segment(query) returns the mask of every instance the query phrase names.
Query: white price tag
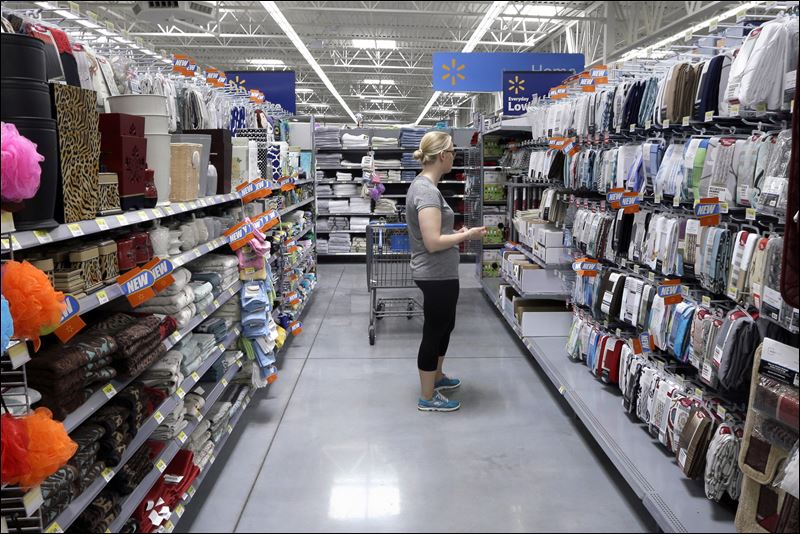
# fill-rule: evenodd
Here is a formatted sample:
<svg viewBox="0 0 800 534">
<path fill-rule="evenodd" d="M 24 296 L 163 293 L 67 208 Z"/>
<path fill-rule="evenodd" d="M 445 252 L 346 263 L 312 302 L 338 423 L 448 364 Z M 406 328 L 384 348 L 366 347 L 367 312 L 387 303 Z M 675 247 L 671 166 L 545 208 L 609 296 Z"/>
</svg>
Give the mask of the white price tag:
<svg viewBox="0 0 800 534">
<path fill-rule="evenodd" d="M 729 107 L 730 114 L 733 115 L 738 116 L 740 112 L 740 105 L 738 104 L 731 104 Z"/>
<path fill-rule="evenodd" d="M 67 226 L 70 233 L 73 237 L 77 237 L 85 235 L 79 223 L 71 223 L 67 225 Z"/>
<path fill-rule="evenodd" d="M 17 369 L 26 363 L 31 360 L 26 343 L 23 341 L 11 346 L 7 351 L 11 360 L 13 369 Z"/>
<path fill-rule="evenodd" d="M 34 230 L 33 233 L 35 237 L 40 244 L 45 244 L 49 243 L 53 241 L 52 237 L 48 232 L 41 230 Z"/>
<path fill-rule="evenodd" d="M 159 459 L 156 464 L 156 468 L 162 473 L 164 472 L 167 466 L 163 459 Z"/>
<path fill-rule="evenodd" d="M 757 213 L 755 208 L 746 208 L 745 216 L 746 220 L 750 220 L 752 221 L 756 220 L 756 217 Z"/>
<path fill-rule="evenodd" d="M 10 212 L 4 211 L 0 211 L 0 233 L 5 234 L 11 233 L 16 231 L 16 229 L 13 220 L 13 214 Z"/>
<path fill-rule="evenodd" d="M 99 218 L 95 220 L 99 229 L 102 231 L 108 230 L 109 226 L 107 220 L 104 218 Z"/>
<path fill-rule="evenodd" d="M 676 194 L 673 198 L 673 207 L 679 207 L 680 205 L 680 197 L 677 195 Z"/>
<path fill-rule="evenodd" d="M 711 304 L 711 300 L 709 296 L 705 295 L 701 297 L 701 304 L 705 306 L 710 306 Z"/>
<path fill-rule="evenodd" d="M 616 133 L 621 133 L 621 126 L 617 126 L 616 129 Z"/>
<path fill-rule="evenodd" d="M 39 509 L 43 503 L 43 497 L 40 484 L 26 492 L 23 498 L 23 503 L 27 517 L 30 517 Z"/>
<path fill-rule="evenodd" d="M 168 533 L 172 533 L 174 530 L 174 525 L 169 519 L 165 524 L 165 531 Z"/>
<path fill-rule="evenodd" d="M 215 300 L 214 298 L 213 303 L 215 309 L 220 307 L 221 306 L 220 302 L 216 299 Z"/>
<path fill-rule="evenodd" d="M 705 122 L 711 122 L 713 119 L 713 110 L 706 112 L 704 118 Z"/>
<path fill-rule="evenodd" d="M 728 213 L 729 213 L 729 205 L 727 201 L 725 202 L 720 202 L 720 212 L 725 214 Z"/>
<path fill-rule="evenodd" d="M 109 383 L 107 385 L 102 388 L 102 390 L 109 400 L 111 398 L 117 394 L 117 392 L 113 384 Z"/>
<path fill-rule="evenodd" d="M 645 129 L 650 131 L 652 124 L 651 120 L 646 120 L 645 123 Z"/>
<path fill-rule="evenodd" d="M 704 362 L 702 368 L 701 376 L 705 381 L 710 382 L 712 379 L 712 373 L 713 371 L 711 366 L 708 362 Z"/>
<path fill-rule="evenodd" d="M 159 425 L 163 422 L 165 418 L 163 415 L 160 411 L 156 411 L 153 415 L 153 417 Z"/>
<path fill-rule="evenodd" d="M 227 430 L 228 434 L 232 433 L 233 429 L 232 425 L 228 424 L 227 426 Z"/>
<path fill-rule="evenodd" d="M 196 382 L 200 380 L 200 377 L 197 372 L 192 372 L 190 376 Z"/>
<path fill-rule="evenodd" d="M 654 197 L 654 202 L 658 204 L 662 202 L 662 196 L 660 192 L 658 193 L 656 193 Z"/>
<path fill-rule="evenodd" d="M 690 117 L 688 116 L 684 116 L 682 120 L 682 126 L 689 126 L 690 124 Z"/>
<path fill-rule="evenodd" d="M 648 273 L 648 279 L 652 282 L 656 281 L 655 280 L 655 276 L 653 272 L 652 271 Z"/>
<path fill-rule="evenodd" d="M 713 363 L 718 367 L 720 366 L 722 357 L 723 355 L 723 350 L 720 346 L 715 346 L 714 352 L 713 355 Z"/>
<path fill-rule="evenodd" d="M 662 124 L 663 128 L 669 128 L 670 126 L 670 121 L 667 119 L 666 119 L 662 121 Z"/>
<path fill-rule="evenodd" d="M 629 132 L 631 133 L 635 133 L 636 129 L 636 124 L 631 124 L 629 128 Z"/>
<path fill-rule="evenodd" d="M 101 290 L 96 293 L 96 294 L 98 301 L 100 305 L 107 303 L 110 300 L 105 290 Z"/>
</svg>

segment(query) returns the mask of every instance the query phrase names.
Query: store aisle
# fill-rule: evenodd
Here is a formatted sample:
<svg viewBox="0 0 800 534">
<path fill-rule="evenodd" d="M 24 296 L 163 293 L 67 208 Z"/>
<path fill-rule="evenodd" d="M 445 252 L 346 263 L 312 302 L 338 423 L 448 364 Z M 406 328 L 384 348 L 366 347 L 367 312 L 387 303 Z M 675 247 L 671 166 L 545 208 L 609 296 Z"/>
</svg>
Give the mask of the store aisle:
<svg viewBox="0 0 800 534">
<path fill-rule="evenodd" d="M 656 529 L 613 469 L 604 466 L 605 457 L 561 406 L 545 377 L 532 364 L 488 304 L 472 275 L 473 265 L 462 265 L 462 287 L 458 321 L 445 371 L 462 379 L 463 387 L 451 395 L 463 401 L 462 410 L 451 414 L 417 412 L 418 381 L 415 362 L 421 319 L 394 319 L 381 322 L 375 347 L 370 347 L 367 336 L 368 302 L 363 265 L 320 265 L 320 284 L 301 336 L 294 340 L 284 359 L 279 379 L 265 394 L 257 395 L 231 439 L 234 446 L 227 447 L 185 514 L 178 530 L 239 532 L 276 531 L 652 531 Z"/>
</svg>

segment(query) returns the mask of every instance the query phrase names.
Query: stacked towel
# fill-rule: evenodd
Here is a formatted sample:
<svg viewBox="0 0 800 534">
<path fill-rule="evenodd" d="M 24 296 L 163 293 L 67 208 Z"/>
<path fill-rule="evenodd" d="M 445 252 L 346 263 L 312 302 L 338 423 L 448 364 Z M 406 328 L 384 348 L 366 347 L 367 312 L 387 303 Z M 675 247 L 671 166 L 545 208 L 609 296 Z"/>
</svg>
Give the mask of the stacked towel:
<svg viewBox="0 0 800 534">
<path fill-rule="evenodd" d="M 373 136 L 372 139 L 372 148 L 396 148 L 398 145 L 398 138 L 391 138 L 387 137 Z"/>
<path fill-rule="evenodd" d="M 316 231 L 319 232 L 325 232 L 329 231 L 330 228 L 329 223 L 329 218 L 327 217 L 322 217 L 317 220 Z"/>
<path fill-rule="evenodd" d="M 195 328 L 195 332 L 213 334 L 217 342 L 221 342 L 225 338 L 229 331 L 232 324 L 232 320 L 219 317 L 211 317 Z"/>
<path fill-rule="evenodd" d="M 359 198 L 351 198 L 349 208 L 350 213 L 371 213 L 371 201 L 368 199 L 357 197 Z"/>
<path fill-rule="evenodd" d="M 352 241 L 351 251 L 355 253 L 367 253 L 367 243 L 365 237 L 354 237 Z"/>
<path fill-rule="evenodd" d="M 314 132 L 315 145 L 319 148 L 339 148 L 341 144 L 339 135 L 341 131 L 337 128 L 317 128 Z"/>
<path fill-rule="evenodd" d="M 329 253 L 349 253 L 351 248 L 351 241 L 350 234 L 344 233 L 331 233 L 329 237 L 328 248 Z"/>
<path fill-rule="evenodd" d="M 374 159 L 374 169 L 384 169 L 399 168 L 401 165 L 401 160 L 397 159 Z"/>
<path fill-rule="evenodd" d="M 402 157 L 402 168 L 421 168 L 421 163 L 413 158 L 413 153 L 404 153 Z"/>
<path fill-rule="evenodd" d="M 319 181 L 324 180 L 324 171 L 318 170 L 316 170 L 315 173 L 315 181 Z"/>
<path fill-rule="evenodd" d="M 186 416 L 196 420 L 199 419 L 205 404 L 205 397 L 193 392 L 186 395 L 184 399 L 184 406 L 186 410 Z"/>
<path fill-rule="evenodd" d="M 157 361 L 140 375 L 140 379 L 146 386 L 161 390 L 169 395 L 174 394 L 178 387 L 185 377 L 180 371 L 183 354 L 179 351 L 174 349 L 167 352 L 164 357 Z"/>
<path fill-rule="evenodd" d="M 318 185 L 317 188 L 317 193 L 319 197 L 330 196 L 334 195 L 333 194 L 333 189 L 331 185 Z"/>
<path fill-rule="evenodd" d="M 401 172 L 401 181 L 406 182 L 410 182 L 414 180 L 417 175 L 417 172 L 413 170 L 404 170 L 402 171 Z M 404 161 L 404 166 L 409 166 Z"/>
<path fill-rule="evenodd" d="M 238 299 L 231 298 L 216 311 L 211 317 L 214 318 L 221 318 L 227 321 L 231 324 L 235 322 L 239 322 L 241 318 L 241 313 Z"/>
<path fill-rule="evenodd" d="M 341 141 L 343 148 L 367 148 L 369 145 L 369 139 L 368 135 L 364 134 L 357 134 L 343 133 Z"/>
<path fill-rule="evenodd" d="M 331 168 L 339 167 L 342 159 L 342 153 L 318 153 L 316 157 L 317 159 L 316 161 L 317 165 L 320 169 Z"/>
<path fill-rule="evenodd" d="M 317 204 L 317 210 L 318 215 L 321 214 L 326 214 L 330 212 L 329 210 L 330 200 L 324 199 L 318 199 Z M 332 188 L 330 193 L 332 196 Z"/>
<path fill-rule="evenodd" d="M 109 488 L 105 488 L 94 500 L 75 520 L 71 526 L 71 530 L 77 532 L 106 532 L 121 511 L 122 496 Z"/>
<path fill-rule="evenodd" d="M 183 400 L 179 400 L 172 412 L 166 416 L 163 422 L 157 427 L 152 436 L 152 439 L 164 441 L 176 438 L 188 425 L 186 418 L 187 411 L 184 405 Z"/>
<path fill-rule="evenodd" d="M 387 175 L 384 181 L 390 183 L 398 183 L 402 181 L 402 177 L 401 170 L 397 169 L 392 169 L 387 172 Z"/>
<path fill-rule="evenodd" d="M 200 452 L 207 443 L 210 442 L 211 436 L 210 429 L 211 425 L 211 421 L 206 417 L 197 425 L 189 438 L 183 448 L 192 452 L 196 455 Z"/>
<path fill-rule="evenodd" d="M 338 213 L 348 213 L 350 210 L 350 200 L 330 200 L 328 204 L 328 212 L 333 214 Z"/>
<path fill-rule="evenodd" d="M 329 244 L 327 239 L 318 239 L 317 242 L 317 250 L 318 254 L 328 254 L 329 252 Z"/>
<path fill-rule="evenodd" d="M 146 533 L 163 530 L 163 525 L 168 519 L 184 494 L 200 473 L 200 469 L 194 464 L 194 455 L 191 451 L 183 449 L 178 452 L 169 464 L 164 472 L 147 494 L 134 513 L 134 517 L 138 520 L 139 531 Z"/>
<path fill-rule="evenodd" d="M 350 230 L 350 217 L 332 216 L 328 218 L 328 226 L 330 231 L 343 230 Z"/>
<path fill-rule="evenodd" d="M 232 403 L 227 401 L 217 401 L 211 408 L 208 413 L 207 416 L 211 423 L 210 429 L 211 433 L 211 439 L 216 443 L 220 440 L 229 422 L 232 408 Z"/>
<path fill-rule="evenodd" d="M 192 279 L 195 281 L 202 281 L 209 282 L 213 287 L 212 293 L 215 298 L 218 295 L 237 280 L 239 276 L 239 261 L 237 257 L 233 255 L 213 254 L 208 254 L 191 262 L 187 267 L 192 273 Z"/>
<path fill-rule="evenodd" d="M 397 211 L 397 203 L 394 199 L 382 198 L 376 202 L 375 209 L 375 214 L 395 214 Z"/>
<path fill-rule="evenodd" d="M 117 313 L 95 325 L 90 331 L 101 334 L 107 334 L 113 336 L 117 343 L 118 349 L 114 356 L 114 366 L 117 370 L 119 376 L 127 377 L 136 376 L 166 353 L 166 349 L 161 342 L 162 334 L 160 329 L 161 319 L 156 316 L 135 317 L 124 313 Z"/>
<path fill-rule="evenodd" d="M 358 194 L 358 189 L 356 185 L 351 183 L 338 183 L 333 186 L 334 194 L 337 196 L 354 196 Z"/>
<path fill-rule="evenodd" d="M 336 180 L 344 182 L 353 181 L 353 174 L 350 172 L 342 172 L 340 171 L 336 173 Z"/>
<path fill-rule="evenodd" d="M 85 388 L 100 382 L 104 383 L 116 376 L 118 371 L 112 365 L 119 344 L 114 337 L 102 333 L 86 332 L 80 334 L 65 344 L 56 344 L 32 354 L 32 360 L 26 365 L 28 384 L 43 395 L 39 405 L 47 407 L 53 412 L 55 419 L 62 420 L 86 400 Z"/>
<path fill-rule="evenodd" d="M 400 133 L 399 140 L 399 144 L 404 148 L 412 148 L 417 149 L 426 131 L 425 129 L 411 128 L 403 128 Z"/>
<path fill-rule="evenodd" d="M 188 376 L 193 372 L 197 370 L 208 357 L 209 353 L 212 352 L 215 345 L 215 339 L 213 335 L 196 333 L 193 332 L 186 335 L 174 349 L 182 353 L 181 368 L 181 374 Z"/>
<path fill-rule="evenodd" d="M 356 216 L 350 218 L 350 229 L 352 230 L 366 232 L 367 225 L 369 224 L 370 218 L 368 217 L 354 217 Z"/>
</svg>

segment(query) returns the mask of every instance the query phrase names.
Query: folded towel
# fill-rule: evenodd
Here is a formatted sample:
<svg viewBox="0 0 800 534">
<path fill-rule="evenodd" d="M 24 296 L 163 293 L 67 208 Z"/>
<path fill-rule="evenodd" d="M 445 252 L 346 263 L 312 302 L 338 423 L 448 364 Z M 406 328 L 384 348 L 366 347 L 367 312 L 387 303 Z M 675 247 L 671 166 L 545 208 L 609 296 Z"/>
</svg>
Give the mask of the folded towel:
<svg viewBox="0 0 800 534">
<path fill-rule="evenodd" d="M 44 373 L 52 373 L 56 376 L 64 375 L 83 367 L 95 360 L 101 359 L 114 353 L 117 349 L 117 344 L 113 336 L 88 332 L 84 334 L 80 334 L 64 345 L 55 345 L 38 353 L 33 353 L 31 361 L 27 365 L 26 369 L 36 369 Z"/>
<path fill-rule="evenodd" d="M 208 271 L 216 271 L 231 268 L 238 268 L 238 261 L 237 257 L 233 255 L 211 254 L 207 254 L 195 260 L 187 265 L 187 268 L 193 272 Z"/>
<path fill-rule="evenodd" d="M 177 314 L 172 315 L 176 323 L 179 330 L 186 328 L 196 314 L 197 310 L 195 305 L 196 304 L 192 303 L 178 312 Z"/>
<path fill-rule="evenodd" d="M 208 413 L 207 417 L 211 422 L 212 426 L 223 418 L 228 417 L 232 404 L 226 401 L 217 401 L 211 408 Z"/>
<path fill-rule="evenodd" d="M 201 281 L 190 282 L 190 286 L 194 293 L 194 297 L 196 303 L 199 300 L 212 293 L 213 287 L 210 283 Z"/>
<path fill-rule="evenodd" d="M 176 269 L 171 273 L 175 281 L 174 283 L 158 293 L 158 296 L 170 296 L 178 293 L 191 281 L 191 272 L 187 269 L 181 267 Z"/>
<path fill-rule="evenodd" d="M 205 399 L 200 395 L 193 393 L 188 393 L 184 399 L 184 404 L 186 411 L 186 416 L 194 419 L 198 419 L 202 412 L 202 410 L 205 404 Z"/>
<path fill-rule="evenodd" d="M 188 285 L 180 292 L 174 295 L 163 297 L 157 296 L 138 307 L 136 312 L 147 313 L 157 313 L 167 315 L 177 315 L 183 309 L 195 301 L 195 296 L 191 285 Z"/>
</svg>

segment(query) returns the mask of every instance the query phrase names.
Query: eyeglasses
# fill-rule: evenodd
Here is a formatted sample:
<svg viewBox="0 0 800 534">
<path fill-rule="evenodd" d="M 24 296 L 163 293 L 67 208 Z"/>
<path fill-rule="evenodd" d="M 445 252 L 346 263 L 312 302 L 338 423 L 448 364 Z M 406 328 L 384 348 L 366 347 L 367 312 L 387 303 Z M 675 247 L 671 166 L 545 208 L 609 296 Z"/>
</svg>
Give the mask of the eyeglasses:
<svg viewBox="0 0 800 534">
<path fill-rule="evenodd" d="M 444 153 L 448 153 L 455 154 L 455 149 L 449 149 L 447 150 L 443 150 L 442 152 Z"/>
</svg>

